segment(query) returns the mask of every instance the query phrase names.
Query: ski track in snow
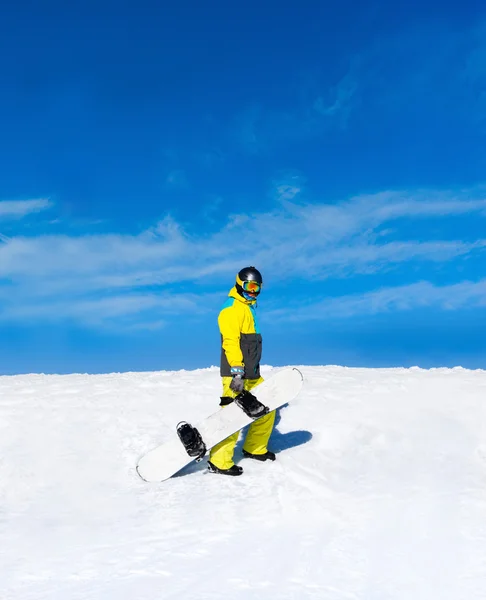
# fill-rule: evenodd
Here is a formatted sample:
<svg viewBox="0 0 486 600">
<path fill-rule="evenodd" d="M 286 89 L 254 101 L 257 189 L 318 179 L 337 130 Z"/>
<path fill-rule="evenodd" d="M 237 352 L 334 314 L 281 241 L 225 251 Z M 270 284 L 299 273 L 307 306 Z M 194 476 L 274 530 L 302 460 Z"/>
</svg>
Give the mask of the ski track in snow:
<svg viewBox="0 0 486 600">
<path fill-rule="evenodd" d="M 300 367 L 306 380 L 299 399 L 280 410 L 271 445 L 278 453 L 276 463 L 258 463 L 241 459 L 241 444 L 235 455 L 246 471 L 240 479 L 207 474 L 204 461 L 162 484 L 148 484 L 139 478 L 134 468 L 139 457 L 163 441 L 179 420 L 195 421 L 215 411 L 221 390 L 217 368 L 193 371 L 56 376 L 37 375 L 0 377 L 0 600 L 142 600 L 182 598 L 212 599 L 429 600 L 478 600 L 486 598 L 486 371 L 456 369 L 356 369 L 337 367 Z"/>
</svg>

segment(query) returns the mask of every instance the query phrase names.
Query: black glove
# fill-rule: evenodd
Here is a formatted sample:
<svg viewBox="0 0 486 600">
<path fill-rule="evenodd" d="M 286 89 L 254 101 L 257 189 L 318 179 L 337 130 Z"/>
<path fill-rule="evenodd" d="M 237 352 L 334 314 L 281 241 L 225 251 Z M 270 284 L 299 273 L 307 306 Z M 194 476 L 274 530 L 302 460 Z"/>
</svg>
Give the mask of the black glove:
<svg viewBox="0 0 486 600">
<path fill-rule="evenodd" d="M 241 393 L 244 389 L 244 367 L 231 367 L 231 372 L 232 380 L 230 384 L 230 389 L 237 394 Z"/>
</svg>

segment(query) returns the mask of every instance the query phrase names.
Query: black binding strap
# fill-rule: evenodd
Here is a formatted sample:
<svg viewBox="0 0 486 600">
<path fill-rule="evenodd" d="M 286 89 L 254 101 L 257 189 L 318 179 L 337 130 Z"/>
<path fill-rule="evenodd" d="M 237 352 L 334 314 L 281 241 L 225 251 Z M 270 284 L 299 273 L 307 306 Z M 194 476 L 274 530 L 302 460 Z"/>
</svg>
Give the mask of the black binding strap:
<svg viewBox="0 0 486 600">
<path fill-rule="evenodd" d="M 230 404 L 234 401 L 234 397 L 224 396 L 221 398 L 220 406 L 226 406 Z"/>
<path fill-rule="evenodd" d="M 245 414 L 253 419 L 259 418 L 269 412 L 269 408 L 264 405 L 252 394 L 245 390 L 238 394 L 235 399 L 235 403 L 245 412 Z"/>
</svg>

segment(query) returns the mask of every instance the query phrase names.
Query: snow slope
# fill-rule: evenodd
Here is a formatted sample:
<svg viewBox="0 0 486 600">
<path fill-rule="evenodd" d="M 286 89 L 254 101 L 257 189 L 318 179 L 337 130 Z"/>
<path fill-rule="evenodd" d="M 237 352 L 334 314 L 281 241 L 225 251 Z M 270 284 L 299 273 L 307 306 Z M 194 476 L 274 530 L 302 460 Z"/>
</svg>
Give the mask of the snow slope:
<svg viewBox="0 0 486 600">
<path fill-rule="evenodd" d="M 271 447 L 279 452 L 275 463 L 257 463 L 239 458 L 246 471 L 239 479 L 207 474 L 202 463 L 162 484 L 148 484 L 139 479 L 134 468 L 138 457 L 162 441 L 180 419 L 196 420 L 215 410 L 220 392 L 218 370 L 61 376 L 30 375 L 0 378 L 0 600 L 42 600 L 260 599 L 381 600 L 477 600 L 486 598 L 486 371 L 398 369 L 352 369 L 336 367 L 300 367 L 305 377 L 304 390 L 296 401 L 281 410 Z"/>
</svg>

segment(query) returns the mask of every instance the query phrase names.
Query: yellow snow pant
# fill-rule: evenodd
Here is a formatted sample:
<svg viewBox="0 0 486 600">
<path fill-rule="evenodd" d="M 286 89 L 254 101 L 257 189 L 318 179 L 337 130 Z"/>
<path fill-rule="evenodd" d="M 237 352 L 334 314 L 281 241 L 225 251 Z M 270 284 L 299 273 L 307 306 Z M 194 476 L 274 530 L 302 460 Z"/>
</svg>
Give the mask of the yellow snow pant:
<svg viewBox="0 0 486 600">
<path fill-rule="evenodd" d="M 275 411 L 273 411 L 258 419 L 251 424 L 248 430 L 244 444 L 244 449 L 248 452 L 254 454 L 265 454 L 267 451 L 267 445 L 274 426 L 275 418 Z M 211 449 L 209 459 L 215 466 L 221 469 L 229 469 L 234 465 L 233 458 L 234 451 L 239 435 L 239 430 L 215 446 Z M 223 389 L 223 396 L 234 398 L 236 395 L 230 387 L 232 377 L 222 377 Z M 258 385 L 263 382 L 263 378 L 252 380 L 245 379 L 245 389 L 249 391 Z"/>
</svg>

